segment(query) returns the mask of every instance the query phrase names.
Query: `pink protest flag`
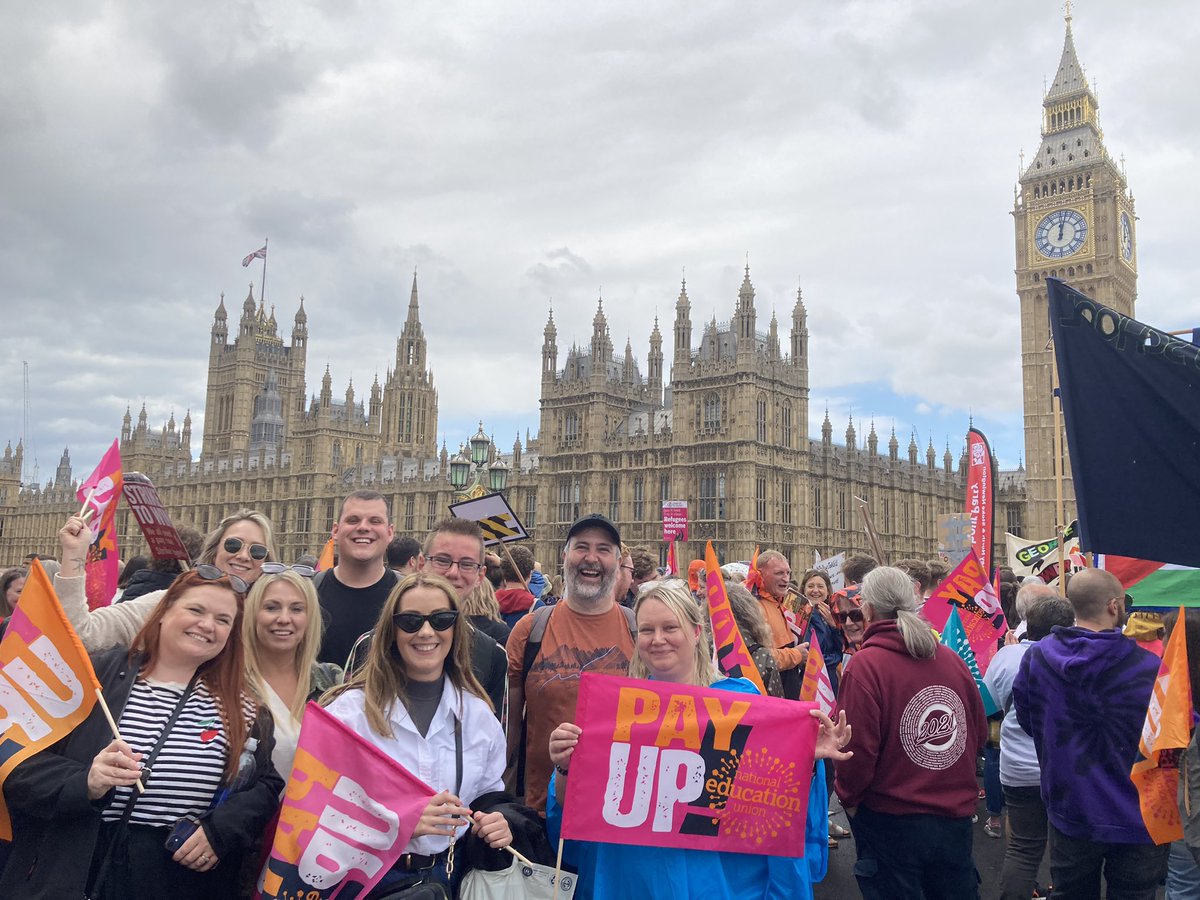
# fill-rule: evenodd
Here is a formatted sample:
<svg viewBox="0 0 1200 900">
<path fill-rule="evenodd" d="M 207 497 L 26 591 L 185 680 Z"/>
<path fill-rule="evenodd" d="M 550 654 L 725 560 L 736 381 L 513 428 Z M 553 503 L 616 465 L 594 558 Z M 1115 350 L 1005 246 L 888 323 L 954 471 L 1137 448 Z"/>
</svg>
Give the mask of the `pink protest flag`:
<svg viewBox="0 0 1200 900">
<path fill-rule="evenodd" d="M 122 466 L 118 443 L 115 439 L 97 467 L 78 489 L 77 498 L 83 505 L 82 515 L 90 510 L 93 514 L 89 521 L 92 537 L 85 567 L 87 600 L 90 610 L 109 605 L 116 592 L 119 575 L 119 558 L 115 522 L 115 512 L 123 487 Z"/>
<path fill-rule="evenodd" d="M 324 709 L 311 702 L 307 705 L 295 758 L 266 867 L 261 877 L 258 897 L 279 900 L 327 900 L 345 893 L 347 897 L 364 897 L 397 860 L 411 838 L 422 813 L 436 792 Z"/>
<path fill-rule="evenodd" d="M 818 723 L 809 713 L 816 705 L 718 689 L 587 673 L 581 677 L 576 719 L 583 732 L 572 759 L 561 833 L 567 838 L 613 843 L 796 857 L 804 856 L 805 832 Z"/>
<path fill-rule="evenodd" d="M 998 640 L 1007 630 L 1007 623 L 994 588 L 974 552 L 970 551 L 958 566 L 935 589 L 922 608 L 922 616 L 939 632 L 944 630 L 953 610 L 959 610 L 961 622 L 981 674 L 986 673 L 987 668 L 998 649 Z"/>
<path fill-rule="evenodd" d="M 801 701 L 815 701 L 824 713 L 832 715 L 836 702 L 829 673 L 814 630 L 810 629 L 807 640 L 809 647 L 799 695 Z"/>
<path fill-rule="evenodd" d="M 725 587 L 720 565 L 711 541 L 708 541 L 705 554 L 706 590 L 713 637 L 713 647 L 719 669 L 732 677 L 746 678 L 753 682 L 761 694 L 767 693 L 763 680 L 735 620 Z"/>
</svg>

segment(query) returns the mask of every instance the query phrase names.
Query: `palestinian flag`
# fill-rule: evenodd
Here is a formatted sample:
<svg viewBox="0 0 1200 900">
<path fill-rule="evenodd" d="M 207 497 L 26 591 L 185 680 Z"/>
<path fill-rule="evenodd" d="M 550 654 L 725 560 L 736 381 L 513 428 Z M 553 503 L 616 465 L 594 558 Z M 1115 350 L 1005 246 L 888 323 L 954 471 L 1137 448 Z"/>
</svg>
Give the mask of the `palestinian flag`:
<svg viewBox="0 0 1200 900">
<path fill-rule="evenodd" d="M 1200 570 L 1179 565 L 1106 554 L 1097 556 L 1096 568 L 1104 568 L 1118 578 L 1137 607 L 1151 607 L 1172 608 L 1180 606 L 1200 607 Z"/>
</svg>

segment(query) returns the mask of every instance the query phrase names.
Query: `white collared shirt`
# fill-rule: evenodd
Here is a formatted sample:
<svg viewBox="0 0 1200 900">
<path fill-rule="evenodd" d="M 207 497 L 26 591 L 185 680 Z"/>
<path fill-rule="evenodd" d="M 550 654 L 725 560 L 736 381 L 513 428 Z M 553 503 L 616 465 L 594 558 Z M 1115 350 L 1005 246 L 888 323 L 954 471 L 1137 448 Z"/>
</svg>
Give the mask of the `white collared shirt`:
<svg viewBox="0 0 1200 900">
<path fill-rule="evenodd" d="M 507 751 L 505 737 L 498 720 L 485 702 L 471 693 L 461 693 L 447 680 L 441 699 L 425 736 L 420 734 L 402 702 L 393 703 L 389 719 L 394 736 L 380 736 L 370 728 L 363 704 L 365 694 L 360 690 L 347 691 L 331 703 L 327 711 L 372 743 L 436 791 L 455 791 L 456 761 L 454 726 L 456 712 L 462 723 L 463 773 L 459 799 L 467 807 L 482 794 L 503 789 L 503 776 Z M 431 856 L 447 849 L 449 838 L 429 835 L 412 839 L 404 851 Z M 464 834 L 467 826 L 463 824 L 456 833 L 456 839 Z"/>
</svg>

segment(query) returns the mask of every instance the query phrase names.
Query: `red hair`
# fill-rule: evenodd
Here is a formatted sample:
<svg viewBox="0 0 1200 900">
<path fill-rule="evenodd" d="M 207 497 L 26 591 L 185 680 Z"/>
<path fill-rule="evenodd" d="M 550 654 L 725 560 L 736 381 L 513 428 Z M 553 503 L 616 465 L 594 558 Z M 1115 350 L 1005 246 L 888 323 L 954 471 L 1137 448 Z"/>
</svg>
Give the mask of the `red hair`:
<svg viewBox="0 0 1200 900">
<path fill-rule="evenodd" d="M 140 672 L 151 671 L 158 660 L 162 621 L 168 610 L 194 587 L 213 586 L 228 589 L 237 599 L 235 617 L 224 647 L 214 658 L 201 664 L 196 671 L 216 700 L 227 736 L 229 750 L 225 764 L 224 776 L 228 782 L 236 773 L 241 750 L 247 738 L 249 727 L 243 708 L 246 686 L 243 650 L 241 639 L 244 599 L 232 586 L 227 575 L 217 579 L 205 579 L 192 570 L 179 576 L 170 586 L 130 645 L 130 659 L 139 652 L 146 655 Z"/>
</svg>

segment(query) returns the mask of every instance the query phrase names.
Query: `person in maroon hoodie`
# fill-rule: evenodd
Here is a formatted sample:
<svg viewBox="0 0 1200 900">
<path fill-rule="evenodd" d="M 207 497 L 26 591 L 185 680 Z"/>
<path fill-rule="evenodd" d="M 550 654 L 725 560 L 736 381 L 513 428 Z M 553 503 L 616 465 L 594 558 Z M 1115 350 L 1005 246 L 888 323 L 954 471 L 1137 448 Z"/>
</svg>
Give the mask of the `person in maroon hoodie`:
<svg viewBox="0 0 1200 900">
<path fill-rule="evenodd" d="M 987 724 L 981 696 L 966 665 L 952 650 L 939 644 L 929 625 L 917 613 L 912 579 L 898 568 L 880 567 L 867 574 L 862 583 L 862 607 L 867 625 L 862 646 L 845 667 L 838 697 L 839 708 L 855 726 L 849 748 L 854 756 L 836 766 L 835 789 L 849 817 L 857 848 L 856 877 L 865 900 L 965 900 L 978 897 L 978 876 L 973 862 L 971 817 L 979 796 L 974 763 L 987 738 Z"/>
</svg>

